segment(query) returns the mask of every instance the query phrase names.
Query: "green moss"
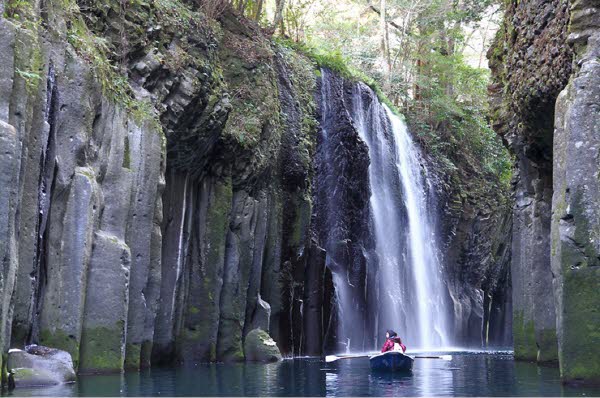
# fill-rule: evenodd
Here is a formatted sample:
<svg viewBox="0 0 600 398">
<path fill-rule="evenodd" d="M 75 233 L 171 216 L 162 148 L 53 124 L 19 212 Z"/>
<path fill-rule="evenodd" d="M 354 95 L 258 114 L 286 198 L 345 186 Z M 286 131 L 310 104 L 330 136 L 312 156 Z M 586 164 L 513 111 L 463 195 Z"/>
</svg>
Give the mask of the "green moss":
<svg viewBox="0 0 600 398">
<path fill-rule="evenodd" d="M 215 264 L 223 261 L 225 250 L 225 241 L 229 224 L 229 218 L 233 194 L 231 178 L 223 182 L 215 184 L 214 196 L 207 213 L 206 223 L 208 234 L 207 264 Z M 213 280 L 206 280 L 210 285 Z"/>
<path fill-rule="evenodd" d="M 537 350 L 534 325 L 533 320 L 525 320 L 524 313 L 523 311 L 513 311 L 513 330 L 514 352 L 515 359 L 533 361 L 537 360 Z"/>
<path fill-rule="evenodd" d="M 44 59 L 40 44 L 37 25 L 25 26 L 23 23 L 16 32 L 17 36 L 16 40 L 20 43 L 19 50 L 15 52 L 14 66 L 15 68 L 15 83 L 18 84 L 19 80 L 24 82 L 28 96 L 33 96 L 40 91 L 41 86 L 45 81 L 45 76 Z"/>
<path fill-rule="evenodd" d="M 250 361 L 276 361 L 282 359 L 281 354 L 275 342 L 268 333 L 260 329 L 251 330 L 246 337 L 245 345 L 246 355 L 246 359 Z"/>
<path fill-rule="evenodd" d="M 34 18 L 33 1 L 31 0 L 7 0 L 5 4 L 4 12 L 3 17 L 13 19 L 19 21 L 23 21 L 29 19 Z"/>
<path fill-rule="evenodd" d="M 600 357 L 597 352 L 600 345 L 600 267 L 588 267 L 576 269 L 563 267 L 563 298 L 561 349 L 559 354 L 561 377 L 566 381 L 583 380 L 590 383 L 600 383 Z"/>
<path fill-rule="evenodd" d="M 294 95 L 298 100 L 302 114 L 301 125 L 301 129 L 296 150 L 299 155 L 303 167 L 312 172 L 312 161 L 316 145 L 316 138 L 318 122 L 315 117 L 316 108 L 317 108 L 314 95 L 316 87 L 316 76 L 314 66 L 306 56 L 301 55 L 296 51 L 282 45 L 276 45 L 277 51 L 284 59 L 289 73 L 288 77 L 292 83 Z M 309 201 L 311 196 L 307 189 L 306 197 Z"/>
<path fill-rule="evenodd" d="M 90 182 L 94 182 L 95 181 L 95 177 L 92 170 L 90 169 L 86 167 L 87 168 L 79 168 L 76 173 L 82 175 L 90 180 Z"/>
<path fill-rule="evenodd" d="M 75 370 L 79 369 L 80 348 L 79 341 L 73 336 L 66 333 L 59 329 L 53 330 L 44 329 L 40 331 L 40 344 L 46 346 L 60 349 L 69 352 L 72 358 Z"/>
<path fill-rule="evenodd" d="M 596 249 L 593 242 L 597 242 L 600 238 L 600 229 L 592 226 L 588 217 L 586 210 L 586 204 L 583 203 L 583 195 L 580 189 L 574 194 L 571 206 L 571 212 L 573 216 L 573 221 L 575 226 L 574 235 L 574 239 L 581 253 L 581 258 L 579 262 L 575 263 L 563 263 L 563 265 L 570 266 L 579 266 L 583 267 L 596 266 L 600 266 L 600 254 Z"/>
<path fill-rule="evenodd" d="M 82 333 L 81 348 L 80 371 L 86 373 L 117 372 L 123 370 L 124 360 L 124 356 L 122 351 L 123 323 L 117 322 L 114 328 L 102 327 L 84 327 Z"/>
<path fill-rule="evenodd" d="M 127 345 L 126 343 L 125 360 L 124 365 L 125 369 L 139 370 L 141 363 L 141 352 L 142 346 L 139 344 L 134 344 L 128 343 Z"/>
<path fill-rule="evenodd" d="M 277 42 L 282 45 L 293 49 L 302 53 L 312 60 L 317 68 L 326 68 L 331 70 L 343 78 L 356 82 L 360 81 L 366 84 L 374 91 L 381 102 L 385 104 L 397 115 L 403 117 L 401 113 L 396 108 L 394 104 L 388 99 L 374 79 L 373 79 L 361 71 L 352 67 L 351 62 L 339 51 L 327 51 L 323 49 L 311 46 L 305 43 L 295 42 L 289 39 L 280 38 L 276 38 Z M 316 75 L 320 76 L 320 71 L 317 70 Z"/>
<path fill-rule="evenodd" d="M 202 345 L 206 345 L 205 360 L 212 362 L 217 361 L 215 338 L 212 336 L 215 334 L 209 322 L 201 322 L 196 323 L 195 329 L 184 327 L 177 341 L 177 351 L 181 353 L 185 349 L 192 347 L 196 348 Z"/>
<path fill-rule="evenodd" d="M 5 351 L 1 356 L 0 358 L 1 364 L 0 363 L 1 375 L 1 386 L 6 386 L 8 383 L 8 368 L 7 370 L 8 355 Z"/>
<path fill-rule="evenodd" d="M 140 123 L 147 120 L 152 121 L 157 129 L 161 128 L 154 108 L 147 100 L 136 100 L 130 85 L 127 76 L 121 73 L 117 64 L 112 59 L 117 57 L 113 54 L 110 42 L 103 37 L 96 35 L 87 25 L 78 5 L 72 0 L 65 0 L 65 17 L 68 22 L 67 39 L 80 57 L 89 64 L 96 80 L 100 83 L 104 96 L 113 102 L 124 107 L 132 117 L 135 122 Z"/>
<path fill-rule="evenodd" d="M 189 305 L 185 313 L 186 319 L 177 341 L 176 351 L 183 356 L 183 351 L 192 348 L 201 352 L 205 360 L 212 361 L 217 360 L 216 349 L 217 327 L 220 309 L 215 300 L 221 296 L 221 286 L 217 282 L 222 276 L 225 253 L 225 248 L 233 195 L 232 179 L 228 178 L 222 181 L 215 182 L 209 201 L 206 217 L 206 252 L 205 263 L 211 266 L 204 267 L 196 277 L 200 279 L 200 288 L 193 293 L 193 305 Z"/>
<path fill-rule="evenodd" d="M 258 144 L 263 142 L 264 133 L 268 131 L 270 140 L 275 141 L 280 131 L 279 108 L 277 78 L 272 66 L 274 55 L 268 42 L 258 39 L 252 40 L 246 37 L 226 32 L 223 42 L 223 46 L 219 54 L 220 62 L 224 67 L 223 74 L 228 90 L 232 94 L 231 99 L 232 108 L 222 134 L 226 139 L 232 139 L 242 150 L 250 150 L 255 148 Z"/>
<path fill-rule="evenodd" d="M 30 380 L 37 379 L 39 375 L 39 374 L 38 370 L 35 370 L 31 368 L 15 368 L 17 369 L 13 369 L 13 376 L 15 379 L 22 380 Z"/>
<path fill-rule="evenodd" d="M 241 341 L 241 339 L 232 344 L 231 344 L 229 349 L 221 353 L 218 359 L 218 360 L 226 362 L 241 362 L 245 359 Z"/>
<path fill-rule="evenodd" d="M 556 362 L 558 359 L 558 351 L 556 329 L 552 328 L 553 329 L 546 329 L 538 331 L 536 340 L 538 349 L 536 358 L 537 362 Z"/>
</svg>

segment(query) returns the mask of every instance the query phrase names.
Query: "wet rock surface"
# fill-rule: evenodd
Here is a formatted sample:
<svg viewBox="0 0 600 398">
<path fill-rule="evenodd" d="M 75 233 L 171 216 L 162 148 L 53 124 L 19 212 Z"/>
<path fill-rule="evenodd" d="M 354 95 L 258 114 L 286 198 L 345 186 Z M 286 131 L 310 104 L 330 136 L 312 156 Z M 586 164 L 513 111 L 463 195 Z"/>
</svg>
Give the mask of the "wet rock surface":
<svg viewBox="0 0 600 398">
<path fill-rule="evenodd" d="M 59 384 L 75 382 L 76 377 L 71 356 L 68 352 L 43 346 L 31 345 L 24 348 L 26 350 L 11 349 L 8 354 L 7 367 L 9 373 L 8 388 L 33 387 L 49 386 Z"/>
<path fill-rule="evenodd" d="M 339 287 L 337 298 L 344 300 L 339 294 L 347 294 L 345 306 L 354 310 L 346 318 L 353 327 L 345 327 L 350 339 L 351 350 L 361 351 L 370 348 L 370 342 L 365 341 L 366 336 L 372 336 L 373 321 L 367 323 L 368 309 L 376 308 L 373 302 L 368 303 L 368 293 L 374 293 L 373 289 L 367 289 L 367 265 L 366 256 L 374 254 L 374 241 L 371 234 L 369 201 L 370 193 L 368 168 L 369 158 L 367 145 L 361 140 L 350 113 L 352 109 L 352 82 L 337 76 L 329 70 L 323 68 L 317 94 L 320 123 L 315 161 L 314 222 L 319 246 L 326 250 L 326 264 L 334 276 Z M 330 319 L 331 333 L 337 333 L 339 319 L 334 318 Z M 346 350 L 347 341 L 337 341 L 338 346 L 332 347 L 334 351 Z M 377 271 L 372 269 L 372 276 Z"/>
</svg>

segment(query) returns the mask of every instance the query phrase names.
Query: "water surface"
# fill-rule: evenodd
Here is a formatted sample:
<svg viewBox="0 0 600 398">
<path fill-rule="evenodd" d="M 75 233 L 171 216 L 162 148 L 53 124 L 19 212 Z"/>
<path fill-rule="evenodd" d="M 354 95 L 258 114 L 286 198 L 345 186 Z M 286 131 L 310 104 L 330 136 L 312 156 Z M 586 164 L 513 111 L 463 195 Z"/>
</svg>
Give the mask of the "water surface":
<svg viewBox="0 0 600 398">
<path fill-rule="evenodd" d="M 515 362 L 511 353 L 454 353 L 451 361 L 416 359 L 413 375 L 373 374 L 369 368 L 368 359 L 343 360 L 328 364 L 317 359 L 295 359 L 273 364 L 200 364 L 192 368 L 168 369 L 155 369 L 140 373 L 133 372 L 117 375 L 80 376 L 77 384 L 52 388 L 17 390 L 18 395 L 73 396 L 300 396 L 538 396 L 600 396 L 600 388 L 563 386 L 560 382 L 558 368 L 540 367 L 529 363 Z"/>
</svg>

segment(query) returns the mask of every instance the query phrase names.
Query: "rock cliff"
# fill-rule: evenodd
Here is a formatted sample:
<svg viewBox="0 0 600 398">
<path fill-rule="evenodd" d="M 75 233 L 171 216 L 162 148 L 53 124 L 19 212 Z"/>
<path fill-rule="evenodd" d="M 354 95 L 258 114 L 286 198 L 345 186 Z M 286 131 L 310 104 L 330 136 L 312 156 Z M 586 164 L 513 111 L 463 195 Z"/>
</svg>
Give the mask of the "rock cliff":
<svg viewBox="0 0 600 398">
<path fill-rule="evenodd" d="M 310 239 L 312 153 L 314 149 L 314 94 L 316 78 L 310 61 L 265 39 L 259 29 L 226 10 L 217 20 L 208 18 L 197 9 L 180 2 L 151 2 L 122 9 L 119 2 L 84 2 L 54 5 L 7 3 L 1 23 L 3 42 L 2 99 L 3 186 L 11 187 L 2 194 L 2 249 L 3 267 L 2 344 L 4 349 L 33 341 L 69 350 L 80 372 L 109 371 L 177 361 L 242 360 L 244 334 L 258 326 L 269 330 L 286 353 L 322 352 L 321 345 L 302 344 L 304 334 L 321 336 L 320 322 L 305 321 L 298 305 L 306 295 L 317 315 L 328 302 L 322 299 L 326 265 Z M 303 272 L 309 262 L 311 273 Z M 315 291 L 304 291 L 305 284 Z"/>
<path fill-rule="evenodd" d="M 496 129 L 516 156 L 515 200 L 512 243 L 513 323 L 515 354 L 517 358 L 542 362 L 559 360 L 563 379 L 567 381 L 576 379 L 597 380 L 599 375 L 597 355 L 591 354 L 598 345 L 597 330 L 599 323 L 594 309 L 600 304 L 598 266 L 598 195 L 593 193 L 598 190 L 598 93 L 596 89 L 598 72 L 598 5 L 595 1 L 533 0 L 508 3 L 503 25 L 489 54 L 495 83 L 490 87 Z"/>
<path fill-rule="evenodd" d="M 351 82 L 332 75 L 335 97 L 323 105 L 323 76 L 309 59 L 269 38 L 259 27 L 225 8 L 209 16 L 193 2 L 162 0 L 124 4 L 118 1 L 72 0 L 60 2 L 10 1 L 0 5 L 0 51 L 5 59 L 0 66 L 0 179 L 0 257 L 2 261 L 0 292 L 1 349 L 37 343 L 69 351 L 79 372 L 103 372 L 185 362 L 244 360 L 244 337 L 255 328 L 268 331 L 284 355 L 318 355 L 336 348 L 337 313 L 332 271 L 345 271 L 358 310 L 366 312 L 365 302 L 377 299 L 364 259 L 373 249 L 369 231 L 368 152 L 347 112 Z M 507 245 L 502 243 L 510 221 L 492 192 L 468 188 L 466 193 L 453 188 L 471 177 L 468 171 L 451 178 L 439 170 L 440 210 L 452 207 L 442 219 L 448 254 L 448 291 L 454 302 L 455 330 L 465 345 L 504 344 L 507 307 Z M 324 215 L 331 209 L 342 222 L 333 225 Z M 330 129 L 334 140 L 324 146 L 323 131 Z M 374 314 L 363 314 L 365 325 L 374 324 Z M 326 265 L 327 251 L 339 264 Z M 336 117 L 324 119 L 325 105 Z"/>
</svg>

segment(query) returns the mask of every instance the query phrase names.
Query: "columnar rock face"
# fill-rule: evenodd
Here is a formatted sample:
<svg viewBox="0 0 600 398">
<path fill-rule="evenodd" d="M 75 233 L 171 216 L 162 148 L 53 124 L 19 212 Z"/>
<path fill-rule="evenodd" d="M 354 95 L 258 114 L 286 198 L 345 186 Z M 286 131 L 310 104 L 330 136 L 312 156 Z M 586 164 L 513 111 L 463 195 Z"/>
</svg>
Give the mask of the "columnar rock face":
<svg viewBox="0 0 600 398">
<path fill-rule="evenodd" d="M 483 184 L 480 178 L 473 169 L 468 166 L 459 171 L 462 175 L 458 182 L 440 174 L 438 170 L 432 169 L 434 177 L 433 184 L 440 216 L 440 229 L 445 257 L 445 263 L 448 292 L 453 311 L 451 315 L 452 323 L 452 335 L 457 346 L 473 346 L 505 348 L 512 346 L 512 304 L 510 267 L 511 253 L 511 236 L 512 218 L 510 210 L 511 201 L 503 195 L 499 188 Z M 497 192 L 493 196 L 487 192 Z"/>
<path fill-rule="evenodd" d="M 600 359 L 597 354 L 600 340 L 600 260 L 600 5 L 593 1 L 577 1 L 572 4 L 568 43 L 574 47 L 574 70 L 568 85 L 561 93 L 556 104 L 554 143 L 554 183 L 551 248 L 552 270 L 555 276 L 553 285 L 557 306 L 558 349 L 562 379 L 569 381 L 581 380 L 600 383 Z"/>
<path fill-rule="evenodd" d="M 513 335 L 516 358 L 543 362 L 557 360 L 556 319 L 554 298 L 551 290 L 552 274 L 550 267 L 550 225 L 553 182 L 552 167 L 552 154 L 554 105 L 559 92 L 566 85 L 571 68 L 571 50 L 565 45 L 569 18 L 569 3 L 564 0 L 534 0 L 508 4 L 504 21 L 493 47 L 488 54 L 495 82 L 490 88 L 494 118 L 494 126 L 516 158 L 516 169 L 514 187 L 515 205 L 513 215 L 512 249 Z"/>
<path fill-rule="evenodd" d="M 79 372 L 104 372 L 163 363 L 244 359 L 243 341 L 248 332 L 258 327 L 269 329 L 285 353 L 320 355 L 332 293 L 331 277 L 326 270 L 323 251 L 312 238 L 312 156 L 315 144 L 314 92 L 316 78 L 313 65 L 304 58 L 265 39 L 257 27 L 228 11 L 218 20 L 208 20 L 202 13 L 181 3 L 178 10 L 132 7 L 123 15 L 118 1 L 104 6 L 86 0 L 82 13 L 56 5 L 43 14 L 35 6 L 18 11 L 33 22 L 26 25 L 10 19 L 1 19 L 3 54 L 7 56 L 0 72 L 2 163 L 3 190 L 1 204 L 2 255 L 6 260 L 2 275 L 2 348 L 37 342 L 69 351 Z M 120 26 L 145 23 L 159 17 L 173 23 L 169 27 L 132 34 L 123 49 Z M 124 90 L 103 67 L 118 50 L 129 80 Z M 108 51 L 96 52 L 87 44 L 102 37 L 108 41 Z M 50 34 L 34 23 L 42 18 L 57 29 Z M 112 18 L 118 22 L 114 25 L 101 22 Z"/>
<path fill-rule="evenodd" d="M 52 41 L 33 25 L 14 23 L 7 19 L 0 20 L 6 62 L 2 69 L 2 139 L 6 141 L 7 152 L 15 157 L 2 168 L 2 177 L 13 180 L 5 185 L 14 188 L 3 192 L 3 209 L 10 209 L 10 217 L 3 217 L 2 231 L 7 234 L 2 251 L 7 259 L 3 273 L 3 347 L 20 346 L 30 341 L 68 350 L 80 371 L 118 370 L 122 368 L 125 348 L 129 286 L 133 246 L 136 258 L 150 258 L 160 241 L 148 241 L 141 245 L 134 237 L 138 217 L 153 224 L 161 201 L 160 175 L 164 166 L 163 137 L 159 126 L 148 118 L 134 119 L 123 107 L 108 99 L 88 62 L 78 55 L 62 36 L 64 32 L 61 23 L 64 10 L 48 7 L 46 17 L 58 26 Z M 145 180 L 147 190 L 141 191 L 135 183 Z M 32 19 L 39 10 L 28 10 Z"/>
<path fill-rule="evenodd" d="M 598 89 L 600 43 L 600 10 L 596 1 L 526 1 L 510 6 L 494 49 L 489 53 L 496 82 L 491 88 L 495 96 L 493 105 L 496 109 L 496 128 L 517 156 L 518 180 L 515 187 L 516 201 L 513 240 L 513 274 L 515 356 L 541 361 L 559 359 L 563 381 L 580 380 L 594 382 L 600 380 L 600 368 L 597 356 L 600 295 L 599 252 L 598 240 L 600 220 L 598 210 L 600 164 L 598 160 L 600 123 L 598 107 L 600 96 Z"/>
</svg>

